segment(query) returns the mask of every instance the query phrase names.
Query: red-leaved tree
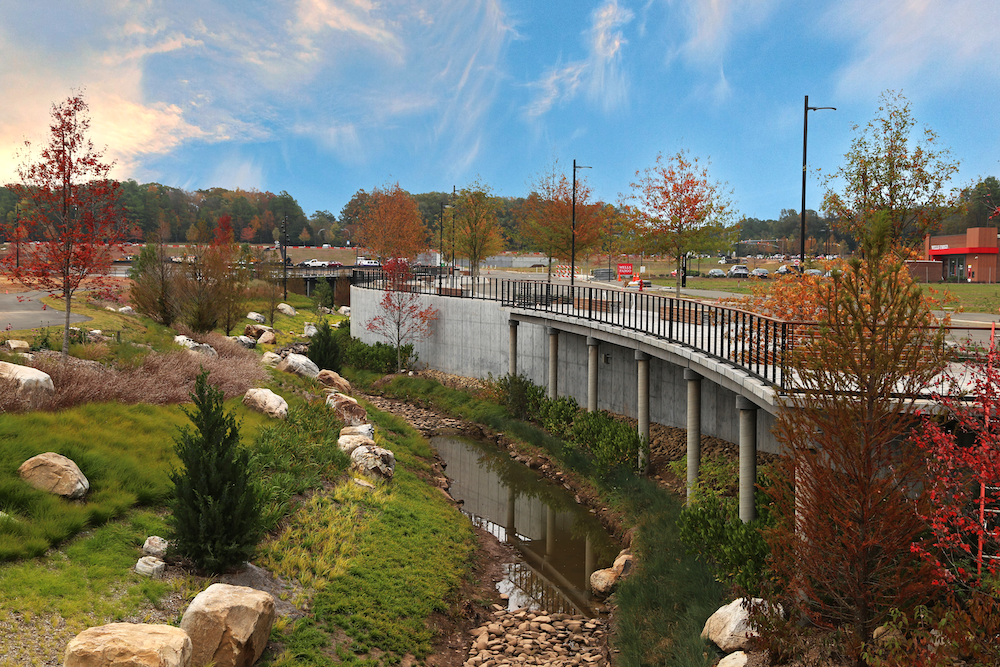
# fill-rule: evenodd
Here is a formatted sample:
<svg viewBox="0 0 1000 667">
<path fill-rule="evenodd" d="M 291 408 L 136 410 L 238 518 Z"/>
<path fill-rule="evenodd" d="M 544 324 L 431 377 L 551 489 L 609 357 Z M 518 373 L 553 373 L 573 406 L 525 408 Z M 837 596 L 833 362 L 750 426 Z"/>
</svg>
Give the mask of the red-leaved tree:
<svg viewBox="0 0 1000 667">
<path fill-rule="evenodd" d="M 408 282 L 411 276 L 408 263 L 401 259 L 393 259 L 386 263 L 384 270 L 387 282 L 385 294 L 378 306 L 378 314 L 367 322 L 366 329 L 382 337 L 389 344 L 396 348 L 397 356 L 397 371 L 402 371 L 402 346 L 431 336 L 431 323 L 437 319 L 438 311 L 431 306 L 422 307 L 422 295 L 410 290 Z"/>
<path fill-rule="evenodd" d="M 18 169 L 20 182 L 7 185 L 19 200 L 29 202 L 21 216 L 26 239 L 35 243 L 21 244 L 19 263 L 12 253 L 0 260 L 0 266 L 4 272 L 26 286 L 47 291 L 65 300 L 65 321 L 62 351 L 64 360 L 68 355 L 71 300 L 75 292 L 83 286 L 108 287 L 108 271 L 115 251 L 125 235 L 124 211 L 119 202 L 120 185 L 108 177 L 112 165 L 103 161 L 103 152 L 95 150 L 87 135 L 90 124 L 87 105 L 80 95 L 75 95 L 52 108 L 49 143 L 42 148 L 37 161 L 31 161 L 31 142 L 25 142 L 25 157 Z"/>
</svg>

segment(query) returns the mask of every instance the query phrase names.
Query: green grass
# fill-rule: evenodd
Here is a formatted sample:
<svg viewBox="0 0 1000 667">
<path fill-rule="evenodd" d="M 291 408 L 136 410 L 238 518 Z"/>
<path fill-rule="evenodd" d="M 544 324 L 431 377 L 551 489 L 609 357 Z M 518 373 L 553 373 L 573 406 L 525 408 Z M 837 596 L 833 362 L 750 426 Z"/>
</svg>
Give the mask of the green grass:
<svg viewBox="0 0 1000 667">
<path fill-rule="evenodd" d="M 430 469 L 426 459 L 432 452 L 427 442 L 401 419 L 369 408 L 369 416 L 377 427 L 377 440 L 395 453 L 397 464 L 394 480 L 369 491 L 346 480 L 329 495 L 315 495 L 292 519 L 287 529 L 264 549 L 262 562 L 274 571 L 295 578 L 315 591 L 311 604 L 313 615 L 272 633 L 272 640 L 284 645 L 284 653 L 276 657 L 272 665 L 331 665 L 335 664 L 396 665 L 407 653 L 421 659 L 429 653 L 433 636 L 425 621 L 431 613 L 444 612 L 465 571 L 474 543 L 470 523 L 444 499 L 443 495 L 417 477 L 416 472 Z M 336 628 L 344 632 L 351 641 L 338 644 L 334 638 Z"/>
</svg>

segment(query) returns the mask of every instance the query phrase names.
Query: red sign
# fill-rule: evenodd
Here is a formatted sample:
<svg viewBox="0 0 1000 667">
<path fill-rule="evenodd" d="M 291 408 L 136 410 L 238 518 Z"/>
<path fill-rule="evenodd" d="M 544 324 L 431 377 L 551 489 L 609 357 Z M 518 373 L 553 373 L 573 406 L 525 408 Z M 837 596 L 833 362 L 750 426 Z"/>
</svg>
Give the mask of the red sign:
<svg viewBox="0 0 1000 667">
<path fill-rule="evenodd" d="M 631 277 L 633 274 L 633 264 L 629 263 L 620 263 L 617 265 L 618 279 L 621 280 L 623 276 L 627 276 Z"/>
</svg>

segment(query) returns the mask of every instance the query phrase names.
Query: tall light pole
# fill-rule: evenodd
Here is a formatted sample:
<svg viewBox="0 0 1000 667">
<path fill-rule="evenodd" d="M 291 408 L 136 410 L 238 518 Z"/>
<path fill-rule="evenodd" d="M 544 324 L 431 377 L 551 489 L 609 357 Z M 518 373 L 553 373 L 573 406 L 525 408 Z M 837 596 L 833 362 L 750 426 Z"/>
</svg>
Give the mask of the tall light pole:
<svg viewBox="0 0 1000 667">
<path fill-rule="evenodd" d="M 575 214 L 576 196 L 576 173 L 578 169 L 592 168 L 588 166 L 578 166 L 574 158 L 573 163 L 572 194 L 572 211 L 571 216 L 572 220 L 571 256 L 571 270 L 570 274 L 571 286 L 575 284 L 575 256 L 576 218 Z"/>
<path fill-rule="evenodd" d="M 444 210 L 453 208 L 451 205 L 447 205 L 441 202 L 441 210 L 439 226 L 439 281 L 438 279 L 439 294 L 442 287 L 442 273 L 444 265 L 444 251 L 443 240 L 444 218 Z"/>
<path fill-rule="evenodd" d="M 833 107 L 810 107 L 808 101 L 808 94 L 804 99 L 804 118 L 803 141 L 802 185 L 802 195 L 800 221 L 800 261 L 799 272 L 803 273 L 805 269 L 805 244 L 806 222 L 806 196 L 805 196 L 807 172 L 807 142 L 808 112 L 811 110 L 837 110 Z"/>
<path fill-rule="evenodd" d="M 288 240 L 287 233 L 287 214 L 283 216 L 282 227 L 282 250 L 281 254 L 282 258 L 283 276 L 283 300 L 287 301 L 287 244 Z"/>
</svg>

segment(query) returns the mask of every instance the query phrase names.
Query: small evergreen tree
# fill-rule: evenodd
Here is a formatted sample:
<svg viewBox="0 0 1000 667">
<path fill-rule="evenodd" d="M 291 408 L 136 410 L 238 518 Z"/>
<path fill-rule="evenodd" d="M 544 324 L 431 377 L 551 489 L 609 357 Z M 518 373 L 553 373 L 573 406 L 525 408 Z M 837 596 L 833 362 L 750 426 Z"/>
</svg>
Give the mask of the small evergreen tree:
<svg viewBox="0 0 1000 667">
<path fill-rule="evenodd" d="M 318 305 L 324 307 L 333 309 L 335 306 L 335 296 L 333 288 L 329 281 L 325 279 L 321 279 L 317 281 L 315 292 Z"/>
<path fill-rule="evenodd" d="M 176 489 L 171 504 L 172 515 L 169 519 L 172 547 L 181 555 L 191 560 L 201 570 L 217 573 L 245 562 L 252 554 L 263 532 L 261 505 L 258 491 L 249 478 L 249 456 L 239 445 L 239 425 L 232 413 L 224 412 L 222 392 L 208 383 L 208 372 L 204 371 L 197 377 L 194 391 L 191 395 L 195 407 L 193 411 L 184 410 L 196 429 L 184 428 L 175 440 L 175 451 L 183 467 L 170 475 Z"/>
<path fill-rule="evenodd" d="M 307 355 L 320 369 L 330 370 L 339 373 L 341 369 L 343 354 L 340 343 L 335 335 L 334 330 L 324 318 L 317 327 L 316 333 L 312 336 Z"/>
</svg>

